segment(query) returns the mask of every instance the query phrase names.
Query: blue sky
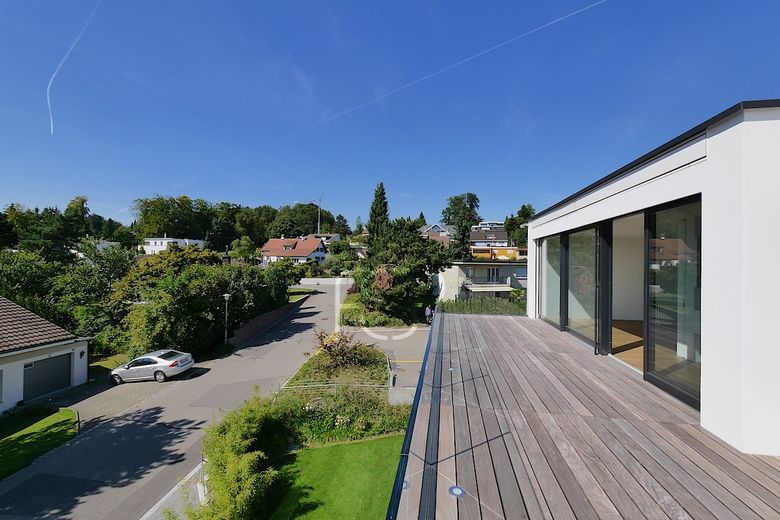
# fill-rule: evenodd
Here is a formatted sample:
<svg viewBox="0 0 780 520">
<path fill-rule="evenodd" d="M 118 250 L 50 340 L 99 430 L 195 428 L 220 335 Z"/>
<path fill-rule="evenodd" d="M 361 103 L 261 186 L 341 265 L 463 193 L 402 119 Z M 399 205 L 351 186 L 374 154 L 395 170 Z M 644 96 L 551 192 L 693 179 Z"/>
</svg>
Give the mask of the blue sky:
<svg viewBox="0 0 780 520">
<path fill-rule="evenodd" d="M 330 118 L 493 46 L 587 6 L 592 1 L 431 2 L 305 2 L 105 0 L 51 86 L 55 135 L 49 135 L 46 83 L 95 6 L 95 1 L 2 1 L 0 9 L 0 207 L 16 200 L 29 206 L 64 205 L 73 195 L 86 194 L 94 212 L 129 222 L 133 199 L 158 193 L 277 206 L 324 196 L 323 205 L 336 213 L 365 218 L 376 182 L 385 181 L 393 216 L 424 214 L 436 221 L 447 196 L 471 190 L 480 196 L 484 218 L 502 218 L 527 201 L 542 209 L 738 101 L 780 97 L 780 69 L 778 65 L 780 4 L 777 0 L 688 2 L 610 0 L 336 119 Z"/>
</svg>

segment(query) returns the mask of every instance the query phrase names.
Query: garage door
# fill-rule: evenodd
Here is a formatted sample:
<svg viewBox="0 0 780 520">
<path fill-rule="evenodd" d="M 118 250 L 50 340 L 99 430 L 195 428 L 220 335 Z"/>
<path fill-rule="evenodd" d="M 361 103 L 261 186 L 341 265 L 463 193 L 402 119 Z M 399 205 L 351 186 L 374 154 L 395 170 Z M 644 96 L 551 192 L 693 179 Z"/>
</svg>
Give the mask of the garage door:
<svg viewBox="0 0 780 520">
<path fill-rule="evenodd" d="M 24 400 L 28 400 L 69 386 L 71 379 L 71 360 L 72 352 L 64 355 L 60 355 L 25 364 L 24 369 Z"/>
</svg>

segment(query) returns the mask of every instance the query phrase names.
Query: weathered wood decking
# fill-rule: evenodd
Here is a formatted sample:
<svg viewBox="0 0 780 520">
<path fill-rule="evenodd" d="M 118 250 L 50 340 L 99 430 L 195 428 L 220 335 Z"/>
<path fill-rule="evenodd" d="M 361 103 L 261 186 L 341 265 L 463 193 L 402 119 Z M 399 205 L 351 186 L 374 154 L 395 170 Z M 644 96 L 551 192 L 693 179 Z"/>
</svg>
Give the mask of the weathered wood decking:
<svg viewBox="0 0 780 520">
<path fill-rule="evenodd" d="M 742 454 L 700 428 L 698 412 L 647 383 L 640 376 L 612 359 L 596 356 L 586 344 L 538 320 L 514 317 L 441 314 L 436 320 L 412 436 L 397 518 L 487 519 L 502 518 L 711 518 L 780 518 L 780 459 Z M 457 499 L 450 491 L 456 485 L 465 492 Z"/>
</svg>

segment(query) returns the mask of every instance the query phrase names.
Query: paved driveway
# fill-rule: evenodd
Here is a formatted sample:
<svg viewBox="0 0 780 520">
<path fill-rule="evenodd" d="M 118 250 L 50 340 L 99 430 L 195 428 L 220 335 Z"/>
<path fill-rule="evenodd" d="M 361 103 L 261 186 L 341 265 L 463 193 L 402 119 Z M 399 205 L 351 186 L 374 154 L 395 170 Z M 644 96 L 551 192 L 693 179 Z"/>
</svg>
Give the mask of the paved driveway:
<svg viewBox="0 0 780 520">
<path fill-rule="evenodd" d="M 303 353 L 313 351 L 315 328 L 333 328 L 335 324 L 337 294 L 343 295 L 343 288 L 320 286 L 321 294 L 311 296 L 287 321 L 268 332 L 249 339 L 236 354 L 195 367 L 191 377 L 160 385 L 153 383 L 130 383 L 108 390 L 120 402 L 119 406 L 90 406 L 94 426 L 68 444 L 40 458 L 29 467 L 0 482 L 0 518 L 58 518 L 136 520 L 141 517 L 200 462 L 200 443 L 204 427 L 227 411 L 240 405 L 257 388 L 265 395 L 281 386 L 305 360 Z"/>
</svg>

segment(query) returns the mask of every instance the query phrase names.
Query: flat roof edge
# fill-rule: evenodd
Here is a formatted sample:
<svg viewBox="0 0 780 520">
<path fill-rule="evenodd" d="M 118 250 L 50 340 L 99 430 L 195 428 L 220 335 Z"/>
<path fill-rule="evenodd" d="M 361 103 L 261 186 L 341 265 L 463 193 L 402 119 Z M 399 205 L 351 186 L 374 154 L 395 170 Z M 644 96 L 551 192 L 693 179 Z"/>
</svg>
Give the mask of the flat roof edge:
<svg viewBox="0 0 780 520">
<path fill-rule="evenodd" d="M 770 108 L 780 108 L 780 99 L 766 99 L 764 100 L 755 100 L 741 101 L 685 132 L 605 176 L 599 179 L 560 201 L 535 214 L 530 220 L 531 222 L 545 215 L 578 199 L 617 178 L 665 153 L 702 133 L 708 128 L 730 117 L 747 109 Z"/>
</svg>

